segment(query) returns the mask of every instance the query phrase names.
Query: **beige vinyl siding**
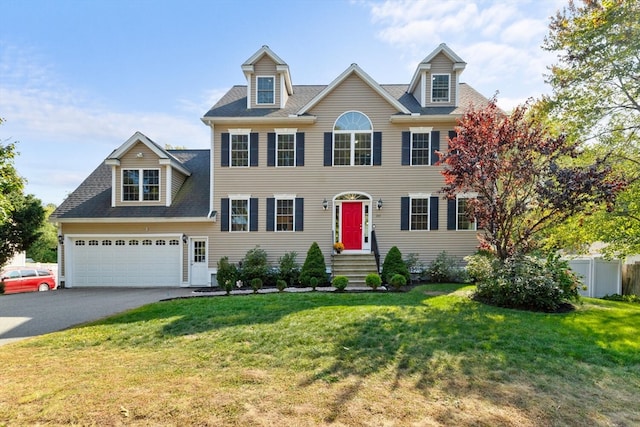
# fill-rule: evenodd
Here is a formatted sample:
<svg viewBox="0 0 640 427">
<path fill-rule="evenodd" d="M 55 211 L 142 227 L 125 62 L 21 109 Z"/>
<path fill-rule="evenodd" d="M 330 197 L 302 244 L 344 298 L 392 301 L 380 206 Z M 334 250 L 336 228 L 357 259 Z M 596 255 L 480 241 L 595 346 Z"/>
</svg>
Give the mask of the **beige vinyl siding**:
<svg viewBox="0 0 640 427">
<path fill-rule="evenodd" d="M 116 178 L 115 186 L 116 206 L 153 205 L 164 205 L 166 198 L 165 191 L 167 179 L 166 178 L 166 169 L 164 165 L 160 165 L 158 155 L 142 143 L 139 142 L 120 158 L 120 165 L 115 168 Z M 158 169 L 160 172 L 160 178 L 159 201 L 143 201 L 133 202 L 129 201 L 125 202 L 122 201 L 122 169 Z M 138 157 L 138 153 L 142 153 L 142 157 Z"/>
<path fill-rule="evenodd" d="M 254 66 L 254 74 L 252 75 L 251 92 L 251 108 L 279 108 L 280 102 L 280 97 L 281 89 L 280 78 L 276 70 L 276 65 L 268 55 L 264 55 Z M 257 77 L 270 77 L 270 76 L 274 77 L 274 84 L 275 88 L 274 99 L 274 104 L 257 104 Z"/>
<path fill-rule="evenodd" d="M 440 52 L 431 62 L 431 68 L 430 73 L 427 74 L 426 85 L 426 99 L 427 105 L 447 106 L 455 104 L 457 86 L 455 85 L 456 77 L 453 68 L 453 63 L 447 56 Z M 448 74 L 450 79 L 449 84 L 450 91 L 449 96 L 449 102 L 439 102 L 431 103 L 432 95 L 431 91 L 432 87 L 432 74 Z"/>
<path fill-rule="evenodd" d="M 442 249 L 454 255 L 462 256 L 473 252 L 477 244 L 475 233 L 446 231 L 446 200 L 439 201 L 439 231 L 420 232 L 400 230 L 401 197 L 414 193 L 426 193 L 436 196 L 443 185 L 441 167 L 429 166 L 401 166 L 401 135 L 410 125 L 390 124 L 390 116 L 398 111 L 356 76 L 352 75 L 314 107 L 309 113 L 317 117 L 317 123 L 311 126 L 287 125 L 305 133 L 305 166 L 290 168 L 267 167 L 267 133 L 284 125 L 270 126 L 246 126 L 259 133 L 259 167 L 247 168 L 220 167 L 219 160 L 214 167 L 215 183 L 214 208 L 220 212 L 220 199 L 239 194 L 249 195 L 259 199 L 258 232 L 220 232 L 220 217 L 216 223 L 216 244 L 210 262 L 213 267 L 222 256 L 229 256 L 230 262 L 236 262 L 243 258 L 248 250 L 258 245 L 267 252 L 270 262 L 275 263 L 286 252 L 294 251 L 298 253 L 298 261 L 302 264 L 312 242 L 316 241 L 323 251 L 328 267 L 332 250 L 332 224 L 334 216 L 331 210 L 332 199 L 342 192 L 359 191 L 372 196 L 371 221 L 375 224 L 382 257 L 392 246 L 397 245 L 403 254 L 418 253 L 424 262 L 430 262 Z M 332 131 L 336 119 L 343 113 L 352 110 L 363 112 L 373 122 L 374 131 L 382 131 L 382 166 L 324 166 L 324 132 Z M 304 232 L 266 232 L 266 200 L 275 194 L 293 194 L 304 199 Z M 454 128 L 456 122 L 431 122 L 427 118 L 410 126 L 430 126 L 440 132 L 440 148 L 445 150 L 449 130 Z M 221 134 L 236 126 L 216 123 L 214 139 L 214 157 L 219 158 Z M 382 210 L 375 209 L 375 201 L 381 198 L 385 202 Z M 331 207 L 323 211 L 322 202 L 326 197 Z"/>
<path fill-rule="evenodd" d="M 172 178 L 171 182 L 172 186 L 171 193 L 172 200 L 174 200 L 177 193 L 178 192 L 185 181 L 187 177 L 180 172 L 174 169 L 172 169 Z"/>
</svg>

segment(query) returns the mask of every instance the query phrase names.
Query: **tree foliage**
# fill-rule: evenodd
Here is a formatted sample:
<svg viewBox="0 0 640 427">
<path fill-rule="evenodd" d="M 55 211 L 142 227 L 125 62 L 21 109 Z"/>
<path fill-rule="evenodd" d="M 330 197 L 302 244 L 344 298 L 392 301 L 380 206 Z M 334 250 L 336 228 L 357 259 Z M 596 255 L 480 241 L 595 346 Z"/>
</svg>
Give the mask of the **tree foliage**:
<svg viewBox="0 0 640 427">
<path fill-rule="evenodd" d="M 24 180 L 18 174 L 13 162 L 17 153 L 15 143 L 11 142 L 0 142 L 0 266 L 4 265 L 15 253 L 25 250 L 40 236 L 39 230 L 44 220 L 44 211 L 40 201 L 33 196 L 23 194 Z M 0 125 L 4 121 L 0 119 Z"/>
<path fill-rule="evenodd" d="M 606 152 L 615 170 L 631 183 L 621 195 L 611 210 L 602 209 L 589 216 L 581 215 L 574 218 L 555 233 L 557 244 L 576 248 L 583 247 L 594 241 L 602 241 L 611 244 L 604 250 L 610 254 L 623 255 L 640 252 L 640 185 L 638 181 L 640 170 L 640 2 L 633 0 L 587 0 L 580 2 L 572 1 L 551 20 L 549 33 L 543 47 L 558 54 L 558 62 L 551 67 L 548 81 L 553 89 L 553 94 L 543 99 L 541 105 L 569 134 L 592 142 L 588 150 L 601 153 Z"/>
<path fill-rule="evenodd" d="M 45 220 L 39 230 L 40 235 L 37 239 L 27 250 L 26 255 L 30 258 L 37 262 L 48 263 L 57 263 L 57 249 L 58 243 L 56 226 L 47 220 L 51 214 L 57 207 L 53 204 L 49 204 L 44 207 L 45 213 Z"/>
<path fill-rule="evenodd" d="M 545 228 L 562 222 L 576 213 L 594 209 L 601 204 L 612 206 L 618 193 L 624 186 L 624 182 L 613 178 L 605 159 L 597 158 L 593 162 L 580 164 L 577 160 L 580 155 L 579 146 L 564 135 L 551 136 L 527 105 L 517 107 L 511 115 L 506 115 L 496 106 L 496 100 L 492 99 L 484 109 L 469 109 L 458 122 L 457 136 L 450 140 L 448 152 L 441 154 L 441 161 L 445 166 L 442 172 L 445 178 L 444 192 L 450 199 L 461 193 L 470 193 L 478 196 L 467 202 L 468 214 L 476 221 L 482 247 L 493 250 L 502 261 L 515 254 L 528 253 L 537 247 L 536 237 Z"/>
</svg>

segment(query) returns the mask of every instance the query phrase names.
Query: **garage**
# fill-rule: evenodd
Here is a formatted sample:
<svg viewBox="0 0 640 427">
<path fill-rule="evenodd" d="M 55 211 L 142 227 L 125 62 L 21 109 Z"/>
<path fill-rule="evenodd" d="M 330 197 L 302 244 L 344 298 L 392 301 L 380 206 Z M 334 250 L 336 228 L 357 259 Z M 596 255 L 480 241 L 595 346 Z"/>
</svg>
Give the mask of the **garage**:
<svg viewBox="0 0 640 427">
<path fill-rule="evenodd" d="M 72 287 L 108 286 L 135 287 L 179 287 L 181 283 L 182 259 L 182 247 L 179 237 L 174 235 L 159 235 L 157 236 L 80 236 L 70 238 L 65 255 L 68 262 L 67 286 Z"/>
</svg>

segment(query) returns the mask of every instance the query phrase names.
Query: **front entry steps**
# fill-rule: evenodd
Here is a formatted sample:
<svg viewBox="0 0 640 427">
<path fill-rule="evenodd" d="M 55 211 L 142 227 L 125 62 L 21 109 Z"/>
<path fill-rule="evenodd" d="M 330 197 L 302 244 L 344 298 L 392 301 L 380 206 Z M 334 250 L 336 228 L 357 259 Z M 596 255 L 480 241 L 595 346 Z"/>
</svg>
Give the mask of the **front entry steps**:
<svg viewBox="0 0 640 427">
<path fill-rule="evenodd" d="M 332 254 L 332 275 L 333 277 L 341 275 L 346 276 L 349 280 L 348 287 L 366 286 L 365 279 L 368 274 L 378 272 L 374 253 L 342 254 Z"/>
</svg>

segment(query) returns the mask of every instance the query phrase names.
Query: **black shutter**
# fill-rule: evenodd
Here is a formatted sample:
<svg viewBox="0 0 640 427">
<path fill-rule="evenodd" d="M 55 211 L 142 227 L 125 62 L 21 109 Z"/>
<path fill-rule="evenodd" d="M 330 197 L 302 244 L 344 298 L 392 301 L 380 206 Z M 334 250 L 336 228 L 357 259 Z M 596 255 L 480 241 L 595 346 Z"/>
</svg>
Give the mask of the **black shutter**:
<svg viewBox="0 0 640 427">
<path fill-rule="evenodd" d="M 296 166 L 304 166 L 304 160 L 305 156 L 304 152 L 305 142 L 305 136 L 304 132 L 300 132 L 296 133 Z"/>
<path fill-rule="evenodd" d="M 457 219 L 456 216 L 456 199 L 448 199 L 447 202 L 447 230 L 456 230 Z"/>
<path fill-rule="evenodd" d="M 457 137 L 457 132 L 454 130 L 450 131 L 449 130 L 448 135 L 449 139 L 453 139 L 453 138 Z M 449 149 L 449 141 L 447 141 L 447 152 Z"/>
<path fill-rule="evenodd" d="M 258 199 L 256 198 L 250 198 L 250 224 L 249 231 L 258 231 Z"/>
<path fill-rule="evenodd" d="M 295 198 L 295 231 L 304 231 L 304 198 Z"/>
<path fill-rule="evenodd" d="M 276 133 L 267 133 L 267 166 L 275 166 L 276 158 Z"/>
<path fill-rule="evenodd" d="M 401 165 L 411 165 L 411 133 L 408 131 L 402 131 L 402 147 L 401 158 L 402 158 Z"/>
<path fill-rule="evenodd" d="M 266 231 L 274 231 L 275 227 L 275 198 L 267 198 L 266 200 L 267 204 L 266 227 Z"/>
<path fill-rule="evenodd" d="M 229 231 L 229 198 L 222 198 L 221 201 L 221 211 L 220 215 L 221 231 Z"/>
<path fill-rule="evenodd" d="M 405 196 L 406 197 L 401 197 L 401 230 L 409 230 L 409 222 L 410 202 L 410 198 Z"/>
<path fill-rule="evenodd" d="M 251 133 L 250 136 L 250 166 L 255 167 L 253 166 L 258 166 L 258 153 L 259 155 L 258 146 L 258 133 Z"/>
<path fill-rule="evenodd" d="M 333 133 L 331 132 L 325 132 L 324 135 L 324 166 L 332 166 L 332 160 L 333 162 L 332 156 L 333 146 L 332 148 L 333 142 Z"/>
<path fill-rule="evenodd" d="M 373 137 L 373 165 L 376 166 L 380 166 L 381 164 L 382 139 L 382 132 L 374 132 Z"/>
<path fill-rule="evenodd" d="M 229 133 L 222 133 L 221 136 L 221 166 L 224 167 L 228 167 L 229 165 L 229 157 L 230 159 L 229 153 L 230 137 Z"/>
<path fill-rule="evenodd" d="M 440 150 L 440 132 L 438 131 L 432 131 L 431 134 L 431 139 L 430 143 L 431 147 L 431 165 L 435 165 L 439 160 L 439 155 L 435 152 Z"/>
<path fill-rule="evenodd" d="M 439 214 L 438 208 L 439 204 L 439 200 L 437 196 L 431 196 L 429 206 L 430 226 L 430 230 L 438 230 Z"/>
</svg>

